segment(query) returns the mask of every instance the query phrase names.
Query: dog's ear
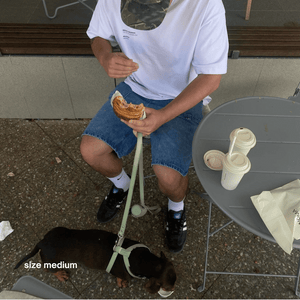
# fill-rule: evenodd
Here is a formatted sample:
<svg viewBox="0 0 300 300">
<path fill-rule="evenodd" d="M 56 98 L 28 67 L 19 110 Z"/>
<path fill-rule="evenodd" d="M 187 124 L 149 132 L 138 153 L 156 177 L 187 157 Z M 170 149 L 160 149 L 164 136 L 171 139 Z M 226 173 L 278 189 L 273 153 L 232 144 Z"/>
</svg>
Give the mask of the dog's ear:
<svg viewBox="0 0 300 300">
<path fill-rule="evenodd" d="M 161 258 L 165 260 L 167 260 L 167 258 L 163 252 L 161 250 Z"/>
<path fill-rule="evenodd" d="M 161 286 L 157 279 L 153 277 L 151 278 L 150 278 L 148 282 L 145 284 L 145 288 L 149 293 L 154 294 L 158 292 Z"/>
</svg>

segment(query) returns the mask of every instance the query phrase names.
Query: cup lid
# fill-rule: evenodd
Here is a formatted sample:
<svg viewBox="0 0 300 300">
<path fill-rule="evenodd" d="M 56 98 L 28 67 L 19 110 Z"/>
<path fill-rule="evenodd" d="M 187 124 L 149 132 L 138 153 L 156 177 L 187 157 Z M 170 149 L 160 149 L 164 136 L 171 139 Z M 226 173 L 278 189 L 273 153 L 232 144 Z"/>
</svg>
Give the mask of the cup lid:
<svg viewBox="0 0 300 300">
<path fill-rule="evenodd" d="M 220 171 L 223 169 L 223 159 L 225 156 L 226 155 L 222 152 L 217 150 L 210 150 L 204 154 L 204 161 L 207 167 L 213 170 Z"/>
<path fill-rule="evenodd" d="M 246 128 L 240 127 L 242 128 L 238 128 L 232 131 L 230 135 L 230 140 L 232 141 L 237 130 L 239 130 L 239 132 L 237 134 L 236 142 L 235 142 L 237 146 L 242 147 L 240 148 L 247 147 L 254 147 L 256 143 L 256 138 L 253 132 L 250 130 Z"/>
<path fill-rule="evenodd" d="M 164 291 L 161 287 L 159 291 L 158 292 L 158 293 L 161 297 L 165 298 L 171 295 L 174 291 Z"/>
<path fill-rule="evenodd" d="M 228 169 L 233 173 L 248 173 L 251 167 L 251 163 L 247 156 L 242 153 L 238 152 L 232 152 L 231 156 L 227 153 L 223 162 L 227 169 Z"/>
</svg>

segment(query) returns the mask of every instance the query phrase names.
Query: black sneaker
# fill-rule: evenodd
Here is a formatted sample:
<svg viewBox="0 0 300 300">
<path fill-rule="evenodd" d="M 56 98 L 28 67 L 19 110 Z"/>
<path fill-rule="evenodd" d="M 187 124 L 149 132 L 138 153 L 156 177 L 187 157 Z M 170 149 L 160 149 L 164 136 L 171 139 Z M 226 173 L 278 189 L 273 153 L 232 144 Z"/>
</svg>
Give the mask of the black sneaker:
<svg viewBox="0 0 300 300">
<path fill-rule="evenodd" d="M 109 193 L 105 198 L 101 204 L 97 214 L 97 218 L 100 223 L 106 223 L 112 220 L 117 214 L 119 210 L 121 205 L 124 201 L 124 200 L 127 196 L 128 193 L 128 189 L 125 193 L 123 189 L 119 189 L 117 188 L 113 185 Z"/>
<path fill-rule="evenodd" d="M 184 210 L 177 212 L 170 210 L 167 212 L 166 227 L 166 242 L 168 247 L 171 252 L 176 253 L 182 251 L 184 245 L 186 240 L 187 234 L 187 227 L 186 223 L 185 208 Z"/>
</svg>

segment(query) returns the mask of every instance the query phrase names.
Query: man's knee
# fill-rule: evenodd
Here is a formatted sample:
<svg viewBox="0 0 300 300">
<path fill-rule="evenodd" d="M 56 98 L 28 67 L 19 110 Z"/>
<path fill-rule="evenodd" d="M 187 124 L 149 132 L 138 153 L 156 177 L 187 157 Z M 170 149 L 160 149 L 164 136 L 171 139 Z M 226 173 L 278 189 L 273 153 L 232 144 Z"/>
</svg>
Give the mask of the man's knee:
<svg viewBox="0 0 300 300">
<path fill-rule="evenodd" d="M 158 179 L 159 185 L 164 187 L 168 189 L 172 189 L 176 188 L 181 185 L 182 181 L 186 180 L 186 177 L 183 177 L 180 173 L 175 170 L 171 168 L 159 165 L 154 165 L 153 168 L 156 175 Z"/>
<path fill-rule="evenodd" d="M 113 151 L 111 147 L 109 146 L 104 142 L 103 141 L 91 136 L 85 135 L 84 135 L 81 142 L 80 147 L 80 151 L 82 156 L 85 161 L 87 161 L 96 157 L 107 154 Z"/>
</svg>

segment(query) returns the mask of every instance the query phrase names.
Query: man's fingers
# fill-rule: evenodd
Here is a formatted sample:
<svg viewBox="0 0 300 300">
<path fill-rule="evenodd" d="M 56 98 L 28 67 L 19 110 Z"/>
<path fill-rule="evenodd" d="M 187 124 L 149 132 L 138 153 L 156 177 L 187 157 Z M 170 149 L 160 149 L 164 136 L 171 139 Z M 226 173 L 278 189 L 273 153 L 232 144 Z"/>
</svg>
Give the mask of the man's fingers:
<svg viewBox="0 0 300 300">
<path fill-rule="evenodd" d="M 118 64 L 114 64 L 108 68 L 108 72 L 107 72 L 109 76 L 113 78 L 117 78 L 126 77 L 130 75 L 138 70 L 138 68 L 134 67 L 130 67 Z"/>
<path fill-rule="evenodd" d="M 147 122 L 144 120 L 131 120 L 127 121 L 121 120 L 123 122 L 128 126 L 134 129 L 134 130 L 137 129 L 141 129 L 147 127 Z"/>
<path fill-rule="evenodd" d="M 134 69 L 138 69 L 138 67 L 139 67 L 137 63 L 133 62 L 133 60 L 128 58 L 124 53 L 117 53 L 117 55 L 115 57 L 115 63 L 119 65 L 120 65 Z"/>
<path fill-rule="evenodd" d="M 110 70 L 109 68 L 108 74 L 110 77 L 115 78 L 119 78 L 126 77 L 130 75 L 134 72 L 136 71 L 134 70 L 135 71 L 129 70 L 121 70 L 117 68 L 111 68 Z"/>
<path fill-rule="evenodd" d="M 133 129 L 133 133 L 137 138 L 138 136 L 138 132 L 134 130 Z M 143 133 L 143 137 L 148 136 L 146 135 L 150 135 L 148 134 Z"/>
<path fill-rule="evenodd" d="M 124 53 L 109 53 L 106 58 L 103 66 L 105 70 L 109 77 L 114 78 L 118 78 L 127 77 L 131 75 L 132 73 L 137 71 L 139 67 L 137 63 L 133 62 L 133 60 L 128 58 Z"/>
<path fill-rule="evenodd" d="M 121 73 L 125 73 L 134 72 L 138 70 L 138 68 L 125 66 L 116 64 L 117 65 L 112 66 L 111 69 L 112 71 Z"/>
<path fill-rule="evenodd" d="M 146 121 L 142 120 L 129 120 L 129 124 L 133 126 L 139 127 L 143 127 L 147 126 L 147 125 Z"/>
<path fill-rule="evenodd" d="M 115 63 L 116 65 L 126 68 L 128 70 L 136 70 L 134 71 L 138 70 L 139 66 L 138 64 L 133 62 L 132 60 L 128 61 L 127 62 L 124 58 L 123 60 L 116 60 Z"/>
</svg>

